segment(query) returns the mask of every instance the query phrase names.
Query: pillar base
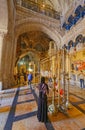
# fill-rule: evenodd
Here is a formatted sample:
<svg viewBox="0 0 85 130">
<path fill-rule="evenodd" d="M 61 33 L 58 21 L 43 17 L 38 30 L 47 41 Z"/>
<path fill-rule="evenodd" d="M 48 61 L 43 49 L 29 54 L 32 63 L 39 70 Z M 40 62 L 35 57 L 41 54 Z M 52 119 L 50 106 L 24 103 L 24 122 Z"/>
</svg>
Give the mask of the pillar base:
<svg viewBox="0 0 85 130">
<path fill-rule="evenodd" d="M 69 101 L 66 101 L 66 108 L 68 109 L 72 108 L 72 106 Z"/>
<path fill-rule="evenodd" d="M 54 104 L 51 104 L 48 108 L 49 112 L 52 114 L 57 114 L 58 111 L 57 106 L 56 108 Z"/>
</svg>

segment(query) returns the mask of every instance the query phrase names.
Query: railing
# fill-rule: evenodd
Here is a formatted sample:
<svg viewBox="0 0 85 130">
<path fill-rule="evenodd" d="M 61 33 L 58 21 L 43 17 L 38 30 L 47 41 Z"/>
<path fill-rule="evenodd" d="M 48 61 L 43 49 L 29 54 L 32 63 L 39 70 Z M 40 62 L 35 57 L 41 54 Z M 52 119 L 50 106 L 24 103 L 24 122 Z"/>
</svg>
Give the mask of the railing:
<svg viewBox="0 0 85 130">
<path fill-rule="evenodd" d="M 51 6 L 42 4 L 39 4 L 35 2 L 28 0 L 16 0 L 16 4 L 17 4 L 21 6 L 31 10 L 42 14 L 53 18 L 59 20 L 60 18 L 60 16 L 58 12 L 54 10 Z"/>
</svg>

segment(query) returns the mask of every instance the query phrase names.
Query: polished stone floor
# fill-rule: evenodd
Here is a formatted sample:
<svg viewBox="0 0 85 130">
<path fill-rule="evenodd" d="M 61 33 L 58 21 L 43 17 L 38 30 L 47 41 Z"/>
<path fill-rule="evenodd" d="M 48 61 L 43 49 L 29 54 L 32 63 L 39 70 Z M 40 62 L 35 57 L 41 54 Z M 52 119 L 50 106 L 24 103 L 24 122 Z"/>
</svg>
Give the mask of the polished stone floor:
<svg viewBox="0 0 85 130">
<path fill-rule="evenodd" d="M 61 110 L 57 108 L 58 98 L 56 95 L 55 102 L 55 106 L 56 112 L 54 113 L 52 113 L 48 111 L 49 120 L 50 121 L 45 124 L 45 123 L 38 122 L 36 114 L 37 114 L 37 105 L 38 93 L 38 89 L 33 86 L 25 86 L 8 90 L 4 90 L 0 92 L 0 130 L 85 130 L 85 89 L 80 89 L 79 87 L 71 86 L 70 85 L 69 92 L 69 100 L 70 106 L 68 110 L 62 111 Z M 52 92 L 50 89 L 50 93 L 48 97 L 48 106 L 51 105 L 52 101 Z M 63 98 L 59 99 L 62 100 L 62 99 Z"/>
</svg>

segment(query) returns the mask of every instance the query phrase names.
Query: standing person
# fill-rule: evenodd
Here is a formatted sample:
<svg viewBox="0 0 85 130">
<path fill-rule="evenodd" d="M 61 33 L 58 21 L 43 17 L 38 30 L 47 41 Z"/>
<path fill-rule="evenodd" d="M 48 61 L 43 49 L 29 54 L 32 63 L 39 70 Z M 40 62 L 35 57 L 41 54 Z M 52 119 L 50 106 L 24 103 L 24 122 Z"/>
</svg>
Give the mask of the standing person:
<svg viewBox="0 0 85 130">
<path fill-rule="evenodd" d="M 43 77 L 41 77 L 41 82 L 38 87 L 39 89 L 39 95 L 38 104 L 38 108 L 37 117 L 39 121 L 47 123 L 46 122 L 48 121 L 47 110 L 48 112 L 47 101 L 47 94 L 49 93 L 49 89 L 47 84 L 45 82 L 45 78 Z"/>
<path fill-rule="evenodd" d="M 21 77 L 20 70 L 17 74 L 17 84 L 20 84 L 20 75 Z"/>
<path fill-rule="evenodd" d="M 32 85 L 31 84 L 31 82 L 33 78 L 32 74 L 30 74 L 32 73 L 28 74 L 28 84 Z"/>
<path fill-rule="evenodd" d="M 27 76 L 26 72 L 23 72 L 24 79 L 24 83 L 25 85 L 27 80 Z"/>
<path fill-rule="evenodd" d="M 82 71 L 81 70 L 80 77 L 80 87 L 83 88 L 84 88 L 84 75 Z"/>
</svg>

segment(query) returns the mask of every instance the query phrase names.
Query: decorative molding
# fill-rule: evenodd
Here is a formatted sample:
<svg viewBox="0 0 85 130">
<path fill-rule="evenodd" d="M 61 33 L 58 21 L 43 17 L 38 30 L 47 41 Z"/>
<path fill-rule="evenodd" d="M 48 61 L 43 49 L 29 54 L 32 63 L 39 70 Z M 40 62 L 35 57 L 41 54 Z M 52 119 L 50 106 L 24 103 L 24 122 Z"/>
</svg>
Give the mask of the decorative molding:
<svg viewBox="0 0 85 130">
<path fill-rule="evenodd" d="M 81 20 L 73 27 L 72 28 L 70 31 L 66 31 L 64 36 L 62 40 L 62 44 L 64 45 L 64 44 L 69 42 L 70 40 L 74 40 L 78 35 L 84 33 L 83 31 L 85 30 L 85 18 Z"/>
<path fill-rule="evenodd" d="M 63 36 L 64 35 L 64 31 L 62 30 L 61 32 L 60 24 L 60 20 L 57 20 L 44 15 L 33 11 L 29 9 L 25 9 L 21 7 L 17 7 L 16 18 L 15 26 L 17 27 L 18 26 L 21 24 L 24 24 L 29 22 L 30 23 L 37 23 L 42 24 L 48 27 L 48 28 L 52 28 L 56 30 L 58 30 L 56 31 L 60 34 L 59 35 Z"/>
</svg>

